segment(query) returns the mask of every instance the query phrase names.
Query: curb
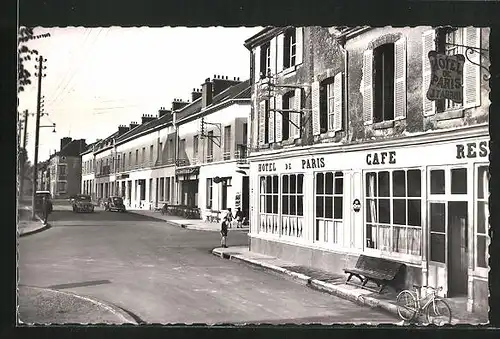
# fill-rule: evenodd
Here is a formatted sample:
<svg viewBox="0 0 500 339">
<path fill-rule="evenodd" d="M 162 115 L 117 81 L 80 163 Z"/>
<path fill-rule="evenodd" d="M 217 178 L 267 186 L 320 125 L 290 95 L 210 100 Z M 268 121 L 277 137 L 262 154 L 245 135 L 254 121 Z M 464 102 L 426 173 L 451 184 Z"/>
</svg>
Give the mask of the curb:
<svg viewBox="0 0 500 339">
<path fill-rule="evenodd" d="M 27 236 L 30 235 L 34 234 L 47 230 L 52 227 L 51 226 L 50 223 L 48 223 L 44 225 L 42 220 L 36 213 L 35 215 L 36 217 L 41 224 L 42 222 L 42 226 L 28 231 L 22 232 L 18 229 L 19 237 Z M 26 210 L 30 211 L 32 210 L 27 207 L 22 207 Z"/>
<path fill-rule="evenodd" d="M 285 276 L 290 277 L 294 280 L 313 288 L 350 301 L 362 306 L 367 306 L 371 308 L 378 309 L 397 316 L 399 318 L 397 309 L 397 305 L 384 300 L 377 299 L 369 296 L 359 295 L 345 291 L 333 285 L 320 280 L 314 279 L 306 275 L 288 270 L 279 266 L 274 265 L 247 258 L 235 253 L 228 252 L 224 253 L 218 248 L 213 248 L 212 254 L 225 259 L 242 262 L 261 268 L 272 271 Z M 452 317 L 452 324 L 460 323 L 460 320 Z"/>
<path fill-rule="evenodd" d="M 103 308 L 112 313 L 119 318 L 124 324 L 128 324 L 139 325 L 130 315 L 120 308 L 111 304 L 86 296 L 77 294 L 72 292 L 62 291 L 48 288 L 44 288 L 31 286 L 21 286 L 29 288 L 41 290 L 48 291 L 58 294 L 62 294 L 67 296 L 84 300 L 96 305 L 99 307 Z"/>
</svg>

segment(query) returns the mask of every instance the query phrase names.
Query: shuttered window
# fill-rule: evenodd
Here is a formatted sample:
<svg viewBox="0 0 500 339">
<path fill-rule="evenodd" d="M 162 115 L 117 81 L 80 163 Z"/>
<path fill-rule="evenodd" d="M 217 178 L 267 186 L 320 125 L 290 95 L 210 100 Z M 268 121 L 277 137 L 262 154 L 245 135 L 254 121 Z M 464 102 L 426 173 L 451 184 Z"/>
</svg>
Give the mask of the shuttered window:
<svg viewBox="0 0 500 339">
<path fill-rule="evenodd" d="M 320 82 L 316 81 L 312 83 L 311 90 L 311 97 L 312 102 L 311 106 L 312 110 L 312 123 L 313 135 L 318 135 L 321 133 L 320 124 Z"/>
<path fill-rule="evenodd" d="M 260 46 L 260 66 L 261 74 L 265 76 L 268 72 L 271 66 L 271 53 L 270 42 L 268 42 Z"/>
<path fill-rule="evenodd" d="M 295 93 L 294 91 L 290 91 L 283 95 L 283 99 L 282 103 L 283 107 L 283 113 L 282 118 L 283 116 L 282 127 L 282 136 L 283 140 L 288 140 L 290 137 L 291 124 L 290 121 L 290 113 L 287 111 L 290 110 L 294 107 L 294 97 Z"/>
<path fill-rule="evenodd" d="M 280 113 L 276 113 L 274 105 L 274 97 L 271 97 L 269 101 L 266 102 L 268 106 L 266 110 L 267 112 L 267 116 L 266 121 L 268 125 L 267 129 L 268 139 L 267 143 L 274 143 L 275 141 L 275 116 Z"/>
<path fill-rule="evenodd" d="M 436 102 L 428 99 L 426 95 L 428 89 L 431 81 L 431 67 L 428 55 L 429 51 L 435 50 L 435 36 L 436 38 L 435 30 L 430 30 L 423 33 L 422 38 L 422 68 L 423 72 L 422 77 L 422 88 L 423 108 L 424 116 L 428 116 L 434 114 L 436 107 Z"/>
<path fill-rule="evenodd" d="M 333 130 L 334 120 L 334 77 L 325 79 L 321 84 L 320 89 L 320 116 L 319 120 L 320 124 L 320 129 L 322 133 L 328 130 Z"/>
<path fill-rule="evenodd" d="M 285 32 L 284 37 L 284 68 L 288 68 L 294 66 L 296 63 L 296 32 L 294 28 L 290 28 Z"/>
<path fill-rule="evenodd" d="M 374 51 L 374 89 L 374 109 L 373 120 L 375 123 L 383 121 L 394 120 L 394 58 L 394 44 L 390 43 L 377 47 Z"/>
<path fill-rule="evenodd" d="M 283 102 L 284 96 L 278 95 L 276 95 L 275 100 L 276 114 L 275 118 L 276 138 L 276 142 L 280 142 L 283 140 L 287 140 L 288 138 L 288 133 L 286 136 L 284 133 L 285 125 L 288 131 L 288 124 L 287 112 L 281 111 L 284 109 L 283 104 Z M 280 113 L 277 112 L 282 112 Z"/>
</svg>

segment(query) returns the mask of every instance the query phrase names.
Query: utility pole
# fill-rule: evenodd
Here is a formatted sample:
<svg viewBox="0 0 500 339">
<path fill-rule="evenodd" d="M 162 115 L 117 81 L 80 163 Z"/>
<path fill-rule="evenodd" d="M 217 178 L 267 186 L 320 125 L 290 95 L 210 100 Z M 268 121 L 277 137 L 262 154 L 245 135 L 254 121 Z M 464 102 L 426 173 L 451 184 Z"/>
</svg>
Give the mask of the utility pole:
<svg viewBox="0 0 500 339">
<path fill-rule="evenodd" d="M 33 168 L 33 181 L 32 204 L 32 219 L 36 221 L 35 204 L 35 197 L 37 189 L 38 165 L 38 159 L 39 137 L 40 124 L 41 106 L 41 90 L 43 73 L 43 69 L 46 68 L 42 63 L 46 61 L 41 54 L 39 58 L 38 72 L 37 77 L 38 75 L 37 106 L 36 118 L 35 141 L 35 148 Z"/>
<path fill-rule="evenodd" d="M 27 136 L 28 118 L 28 114 L 29 116 L 28 110 L 24 110 L 24 125 L 23 142 L 22 147 L 23 151 L 22 155 L 23 157 L 24 158 L 20 159 L 21 163 L 20 168 L 20 197 L 22 200 L 24 189 L 24 181 L 25 165 L 27 158 L 27 153 L 26 149 L 27 145 Z"/>
</svg>

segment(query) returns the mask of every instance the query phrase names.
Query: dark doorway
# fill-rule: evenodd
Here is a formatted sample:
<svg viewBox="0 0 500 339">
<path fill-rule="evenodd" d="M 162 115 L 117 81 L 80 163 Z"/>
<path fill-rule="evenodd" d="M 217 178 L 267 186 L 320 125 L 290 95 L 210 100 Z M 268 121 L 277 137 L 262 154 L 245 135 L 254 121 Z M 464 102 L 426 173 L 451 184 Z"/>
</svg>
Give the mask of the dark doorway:
<svg viewBox="0 0 500 339">
<path fill-rule="evenodd" d="M 468 258 L 468 245 L 467 247 L 468 237 L 467 226 L 468 222 L 467 217 L 468 203 L 464 201 L 449 201 L 448 204 L 448 297 L 467 295 Z"/>
<path fill-rule="evenodd" d="M 248 220 L 249 216 L 249 176 L 243 176 L 242 181 L 242 194 L 241 198 L 242 204 L 242 211 L 246 219 Z"/>
<path fill-rule="evenodd" d="M 182 181 L 182 204 L 186 206 L 193 207 L 197 207 L 198 182 L 198 180 L 186 180 Z"/>
</svg>

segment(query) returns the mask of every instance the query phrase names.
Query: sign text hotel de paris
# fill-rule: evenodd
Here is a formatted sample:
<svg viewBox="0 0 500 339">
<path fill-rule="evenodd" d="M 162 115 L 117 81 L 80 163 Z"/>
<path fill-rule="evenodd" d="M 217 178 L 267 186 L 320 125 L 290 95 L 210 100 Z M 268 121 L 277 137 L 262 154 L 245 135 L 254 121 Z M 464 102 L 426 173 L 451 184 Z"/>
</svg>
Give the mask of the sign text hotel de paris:
<svg viewBox="0 0 500 339">
<path fill-rule="evenodd" d="M 439 53 L 435 51 L 430 51 L 428 55 L 431 66 L 431 80 L 427 94 L 427 98 L 430 100 L 448 99 L 458 103 L 463 103 L 463 69 L 465 61 L 465 57 L 461 54 L 453 55 L 447 55 Z"/>
</svg>

